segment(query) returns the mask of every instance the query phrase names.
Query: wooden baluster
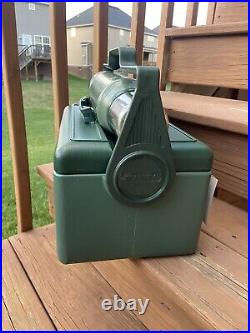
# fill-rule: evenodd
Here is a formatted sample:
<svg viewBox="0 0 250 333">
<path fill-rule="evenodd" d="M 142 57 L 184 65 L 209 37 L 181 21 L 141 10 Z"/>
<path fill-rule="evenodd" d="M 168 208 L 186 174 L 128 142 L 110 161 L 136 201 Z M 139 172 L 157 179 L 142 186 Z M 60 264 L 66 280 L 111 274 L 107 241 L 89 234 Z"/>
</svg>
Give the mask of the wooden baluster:
<svg viewBox="0 0 250 333">
<path fill-rule="evenodd" d="M 93 62 L 93 73 L 96 73 L 102 70 L 104 62 L 105 64 L 107 60 L 107 56 L 108 32 L 108 2 L 94 2 L 94 41 L 93 45 L 94 49 L 93 55 L 94 53 Z"/>
<path fill-rule="evenodd" d="M 51 43 L 51 52 L 52 74 L 53 91 L 54 109 L 54 122 L 56 138 L 58 135 L 60 124 L 64 109 L 69 103 L 68 78 L 67 46 L 66 25 L 66 6 L 65 2 L 54 2 L 50 4 L 50 21 Z"/>
<path fill-rule="evenodd" d="M 207 19 L 206 23 L 207 25 L 212 24 L 213 24 L 214 20 L 215 13 L 216 9 L 216 2 L 209 2 L 208 4 Z"/>
<path fill-rule="evenodd" d="M 168 28 L 172 26 L 173 18 L 174 2 L 163 2 L 162 6 L 161 17 L 160 30 L 158 40 L 157 66 L 159 67 L 160 71 L 160 90 L 165 90 L 165 88 L 167 81 L 167 76 L 168 62 L 170 39 L 166 37 L 166 28 Z"/>
<path fill-rule="evenodd" d="M 132 11 L 131 32 L 130 44 L 131 46 L 136 48 L 136 59 L 137 65 L 142 65 L 143 53 L 144 31 L 145 14 L 146 10 L 146 3 L 144 2 L 134 2 L 133 5 Z"/>
<path fill-rule="evenodd" d="M 188 2 L 187 7 L 186 19 L 185 24 L 186 27 L 193 26 L 195 26 L 197 22 L 198 11 L 199 3 L 200 2 Z"/>
<path fill-rule="evenodd" d="M 2 3 L 2 36 L 3 58 L 3 71 L 4 89 L 6 101 L 8 124 L 11 150 L 14 178 L 14 182 L 16 202 L 18 232 L 23 232 L 32 229 L 32 211 L 30 187 L 29 171 L 27 145 L 24 113 L 22 91 L 18 56 L 17 35 L 16 29 L 15 8 L 13 2 Z"/>
</svg>

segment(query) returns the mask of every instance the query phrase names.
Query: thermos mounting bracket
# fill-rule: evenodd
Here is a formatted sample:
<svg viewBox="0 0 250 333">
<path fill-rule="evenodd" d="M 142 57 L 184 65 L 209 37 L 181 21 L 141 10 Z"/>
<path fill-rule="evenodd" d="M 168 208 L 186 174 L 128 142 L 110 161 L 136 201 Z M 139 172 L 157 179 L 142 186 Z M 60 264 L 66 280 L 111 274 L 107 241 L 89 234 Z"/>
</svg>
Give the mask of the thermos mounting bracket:
<svg viewBox="0 0 250 333">
<path fill-rule="evenodd" d="M 175 176 L 175 170 L 172 156 L 172 152 L 166 122 L 164 116 L 162 104 L 159 92 L 159 70 L 157 67 L 141 66 L 137 66 L 135 62 L 135 48 L 120 48 L 109 51 L 109 64 L 105 65 L 105 69 L 114 71 L 120 68 L 126 73 L 136 74 L 136 88 L 124 126 L 115 146 L 113 153 L 107 167 L 106 174 L 106 181 L 108 189 L 112 196 L 124 203 L 130 205 L 139 205 L 151 202 L 162 196 L 171 185 Z"/>
</svg>

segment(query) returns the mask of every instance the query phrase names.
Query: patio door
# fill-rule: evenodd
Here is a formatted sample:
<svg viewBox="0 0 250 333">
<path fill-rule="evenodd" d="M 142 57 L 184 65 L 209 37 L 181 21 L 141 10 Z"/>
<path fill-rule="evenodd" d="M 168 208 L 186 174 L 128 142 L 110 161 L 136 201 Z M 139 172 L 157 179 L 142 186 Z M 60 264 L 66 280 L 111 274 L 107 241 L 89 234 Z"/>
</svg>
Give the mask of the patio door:
<svg viewBox="0 0 250 333">
<path fill-rule="evenodd" d="M 36 49 L 39 54 L 42 55 L 47 55 L 50 51 L 50 38 L 49 36 L 35 35 L 34 36 L 34 45 L 36 45 Z"/>
<path fill-rule="evenodd" d="M 28 46 L 32 44 L 32 35 L 24 34 L 22 34 L 22 44 Z"/>
<path fill-rule="evenodd" d="M 32 35 L 24 34 L 22 34 L 21 37 L 21 41 L 22 45 L 28 46 L 32 45 Z M 31 48 L 27 50 L 26 53 L 27 55 L 31 54 Z"/>
</svg>

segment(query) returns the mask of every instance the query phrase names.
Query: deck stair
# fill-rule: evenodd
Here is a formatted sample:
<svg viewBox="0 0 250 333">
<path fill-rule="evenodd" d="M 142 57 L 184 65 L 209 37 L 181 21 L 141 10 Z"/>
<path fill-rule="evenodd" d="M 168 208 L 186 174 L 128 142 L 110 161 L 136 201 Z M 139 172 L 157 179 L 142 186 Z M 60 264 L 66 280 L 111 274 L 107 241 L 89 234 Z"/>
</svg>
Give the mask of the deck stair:
<svg viewBox="0 0 250 333">
<path fill-rule="evenodd" d="M 18 55 L 19 61 L 19 66 L 21 72 L 26 66 L 27 66 L 33 62 L 37 61 L 44 62 L 51 61 L 51 47 L 48 45 L 28 45 L 21 49 L 21 50 Z"/>
</svg>

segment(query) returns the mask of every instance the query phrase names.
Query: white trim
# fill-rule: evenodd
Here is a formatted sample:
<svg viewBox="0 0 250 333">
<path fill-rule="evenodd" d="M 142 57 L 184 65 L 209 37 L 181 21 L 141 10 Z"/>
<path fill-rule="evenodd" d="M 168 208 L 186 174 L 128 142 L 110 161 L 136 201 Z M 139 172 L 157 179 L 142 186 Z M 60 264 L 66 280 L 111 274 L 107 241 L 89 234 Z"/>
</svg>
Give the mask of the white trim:
<svg viewBox="0 0 250 333">
<path fill-rule="evenodd" d="M 93 23 L 89 24 L 85 24 L 75 25 L 69 25 L 65 27 L 68 29 L 73 28 L 73 27 L 77 28 L 84 27 L 89 27 L 93 26 Z"/>
</svg>

